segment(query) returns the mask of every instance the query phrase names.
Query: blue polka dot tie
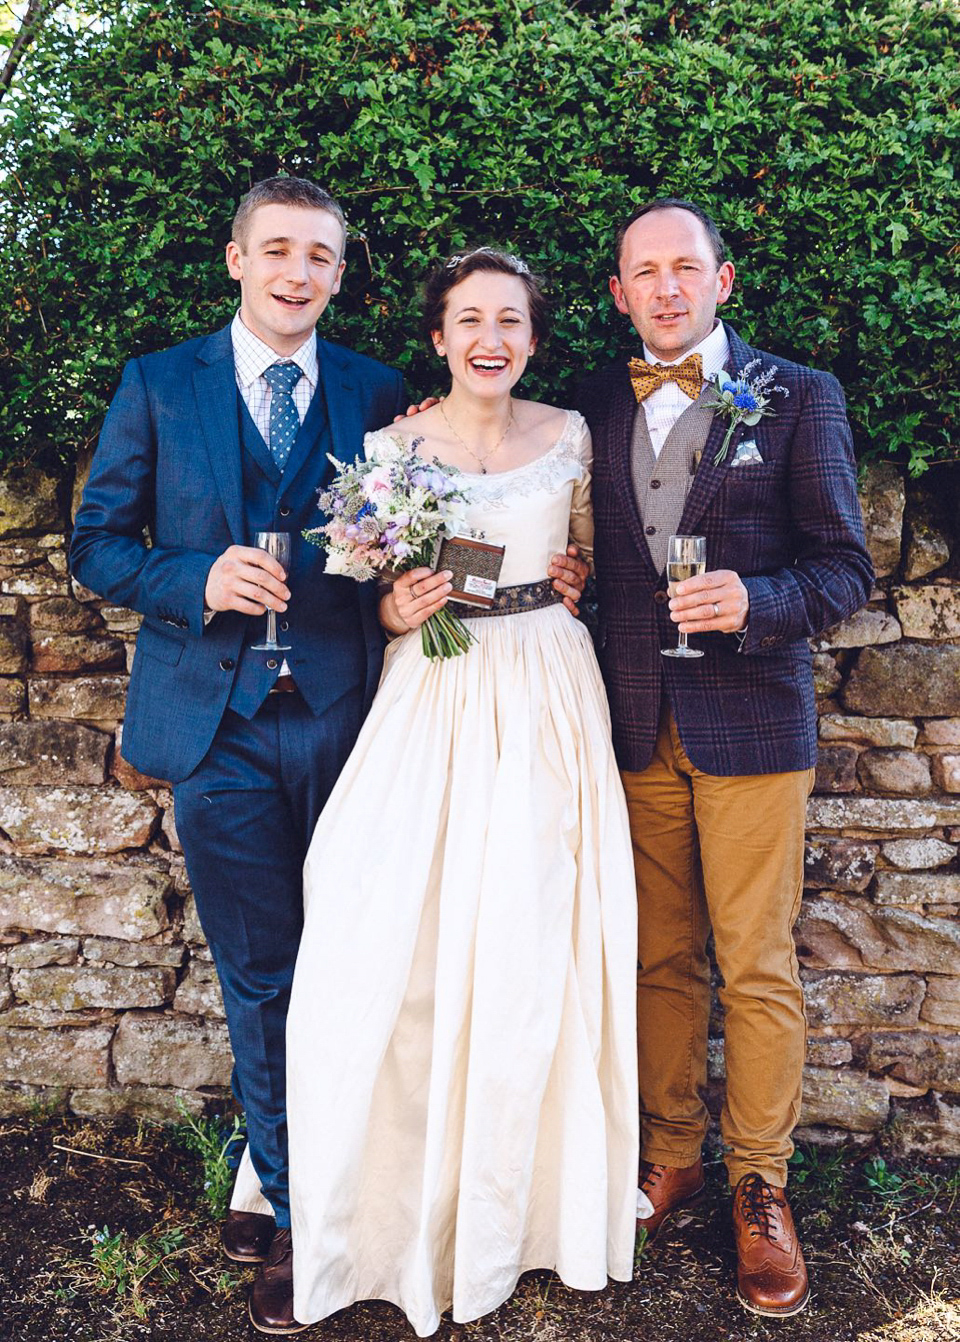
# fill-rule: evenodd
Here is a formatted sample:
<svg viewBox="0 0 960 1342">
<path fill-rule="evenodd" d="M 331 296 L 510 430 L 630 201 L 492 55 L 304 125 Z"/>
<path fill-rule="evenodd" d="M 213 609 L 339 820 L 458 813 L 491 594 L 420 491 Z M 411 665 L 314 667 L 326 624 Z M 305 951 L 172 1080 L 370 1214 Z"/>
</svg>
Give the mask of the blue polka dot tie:
<svg viewBox="0 0 960 1342">
<path fill-rule="evenodd" d="M 302 369 L 294 363 L 275 363 L 264 371 L 263 375 L 272 389 L 269 422 L 269 449 L 280 470 L 284 469 L 292 446 L 300 427 L 300 419 L 291 393 L 302 375 Z"/>
</svg>

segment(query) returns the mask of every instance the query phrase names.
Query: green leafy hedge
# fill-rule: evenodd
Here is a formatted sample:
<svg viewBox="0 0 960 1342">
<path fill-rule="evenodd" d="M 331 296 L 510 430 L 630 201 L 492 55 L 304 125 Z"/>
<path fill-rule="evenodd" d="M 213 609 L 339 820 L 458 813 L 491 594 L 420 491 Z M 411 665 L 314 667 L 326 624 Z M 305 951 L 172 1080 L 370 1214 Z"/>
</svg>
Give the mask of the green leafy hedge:
<svg viewBox="0 0 960 1342">
<path fill-rule="evenodd" d="M 439 377 L 416 336 L 417 281 L 436 258 L 470 241 L 499 241 L 519 250 L 550 279 L 557 331 L 527 379 L 530 392 L 567 402 L 574 381 L 631 342 L 607 295 L 612 229 L 633 203 L 659 192 L 693 196 L 716 215 L 739 266 L 737 294 L 726 315 L 755 343 L 834 371 L 846 387 L 861 451 L 898 455 L 916 470 L 958 456 L 953 418 L 959 391 L 948 369 L 960 332 L 946 289 L 957 232 L 952 193 L 957 134 L 956 21 L 952 0 L 804 0 L 676 0 L 583 0 L 577 4 L 507 0 L 310 0 L 285 9 L 257 0 L 219 5 L 192 0 L 160 6 L 126 2 L 95 6 L 95 22 L 50 18 L 0 113 L 0 224 L 5 262 L 0 279 L 0 451 L 7 457 L 56 453 L 66 459 L 93 439 L 124 359 L 223 324 L 236 300 L 220 259 L 235 201 L 251 182 L 281 170 L 313 176 L 344 201 L 354 233 L 344 291 L 325 320 L 327 333 L 405 369 L 412 392 L 434 391 Z"/>
</svg>

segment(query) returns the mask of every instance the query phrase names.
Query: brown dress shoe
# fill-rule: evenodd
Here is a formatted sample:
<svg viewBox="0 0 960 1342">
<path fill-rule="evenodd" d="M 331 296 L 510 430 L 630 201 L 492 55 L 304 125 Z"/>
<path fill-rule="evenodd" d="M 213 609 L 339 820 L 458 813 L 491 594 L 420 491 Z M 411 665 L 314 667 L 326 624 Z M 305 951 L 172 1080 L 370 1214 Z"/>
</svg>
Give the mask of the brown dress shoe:
<svg viewBox="0 0 960 1342">
<path fill-rule="evenodd" d="M 232 1261 L 245 1264 L 259 1264 L 265 1260 L 276 1230 L 274 1217 L 263 1214 L 230 1210 L 221 1228 L 221 1243 L 225 1254 Z"/>
<path fill-rule="evenodd" d="M 645 1229 L 648 1241 L 655 1236 L 666 1218 L 675 1212 L 698 1203 L 705 1188 L 702 1161 L 699 1157 L 694 1164 L 686 1167 L 673 1167 L 644 1160 L 640 1161 L 638 1194 L 643 1194 L 653 1208 L 653 1214 L 644 1216 L 639 1213 L 639 1205 L 645 1201 L 638 1196 L 637 1228 Z"/>
<path fill-rule="evenodd" d="M 304 1331 L 307 1326 L 296 1321 L 293 1314 L 293 1248 L 290 1228 L 277 1228 L 267 1256 L 256 1276 L 249 1300 L 249 1316 L 254 1327 L 259 1332 L 272 1335 L 286 1335 Z"/>
<path fill-rule="evenodd" d="M 763 1316 L 786 1317 L 799 1313 L 807 1304 L 810 1295 L 806 1268 L 790 1209 L 782 1189 L 767 1184 L 759 1174 L 746 1174 L 735 1187 L 733 1209 L 733 1220 L 738 1262 L 738 1299 L 747 1310 Z"/>
</svg>

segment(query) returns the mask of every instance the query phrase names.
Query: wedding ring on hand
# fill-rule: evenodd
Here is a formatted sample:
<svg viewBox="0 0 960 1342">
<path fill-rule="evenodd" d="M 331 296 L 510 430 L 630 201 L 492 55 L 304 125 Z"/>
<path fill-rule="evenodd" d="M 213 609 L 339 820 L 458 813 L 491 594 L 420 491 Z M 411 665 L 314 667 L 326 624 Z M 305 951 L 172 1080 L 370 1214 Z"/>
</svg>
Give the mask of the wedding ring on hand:
<svg viewBox="0 0 960 1342">
<path fill-rule="evenodd" d="M 713 607 L 714 617 L 719 619 L 720 615 L 720 607 L 719 603 L 714 602 Z"/>
<path fill-rule="evenodd" d="M 417 590 L 417 585 L 412 583 L 410 590 L 411 594 L 415 599 L 419 599 L 419 593 Z"/>
</svg>

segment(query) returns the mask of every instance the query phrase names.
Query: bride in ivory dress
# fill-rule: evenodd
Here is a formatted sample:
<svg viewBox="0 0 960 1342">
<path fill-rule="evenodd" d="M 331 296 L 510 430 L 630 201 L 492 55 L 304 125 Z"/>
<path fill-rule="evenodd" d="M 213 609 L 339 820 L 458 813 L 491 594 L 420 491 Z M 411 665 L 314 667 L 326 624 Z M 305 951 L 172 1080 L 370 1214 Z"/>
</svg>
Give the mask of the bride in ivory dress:
<svg viewBox="0 0 960 1342">
<path fill-rule="evenodd" d="M 627 815 L 612 751 L 606 698 L 588 632 L 550 590 L 546 564 L 572 540 L 590 557 L 590 436 L 580 415 L 510 395 L 545 329 L 545 300 L 524 262 L 483 247 L 442 266 L 427 285 L 426 331 L 453 378 L 448 397 L 411 420 L 367 436 L 366 451 L 394 435 L 417 440 L 419 453 L 464 471 L 468 526 L 507 548 L 499 581 L 507 612 L 479 617 L 458 606 L 477 642 L 463 655 L 431 662 L 422 653 L 419 625 L 448 599 L 447 574 L 418 569 L 401 577 L 381 602 L 381 620 L 391 637 L 381 684 L 362 734 L 318 823 L 304 871 L 305 923 L 288 1018 L 288 1089 L 295 1319 L 310 1324 L 359 1300 L 382 1299 L 399 1305 L 420 1337 L 435 1332 L 446 1309 L 458 1323 L 474 1320 L 503 1304 L 527 1269 L 553 1268 L 570 1287 L 593 1291 L 633 1275 L 638 1151 L 635 997 L 636 899 Z"/>
</svg>

